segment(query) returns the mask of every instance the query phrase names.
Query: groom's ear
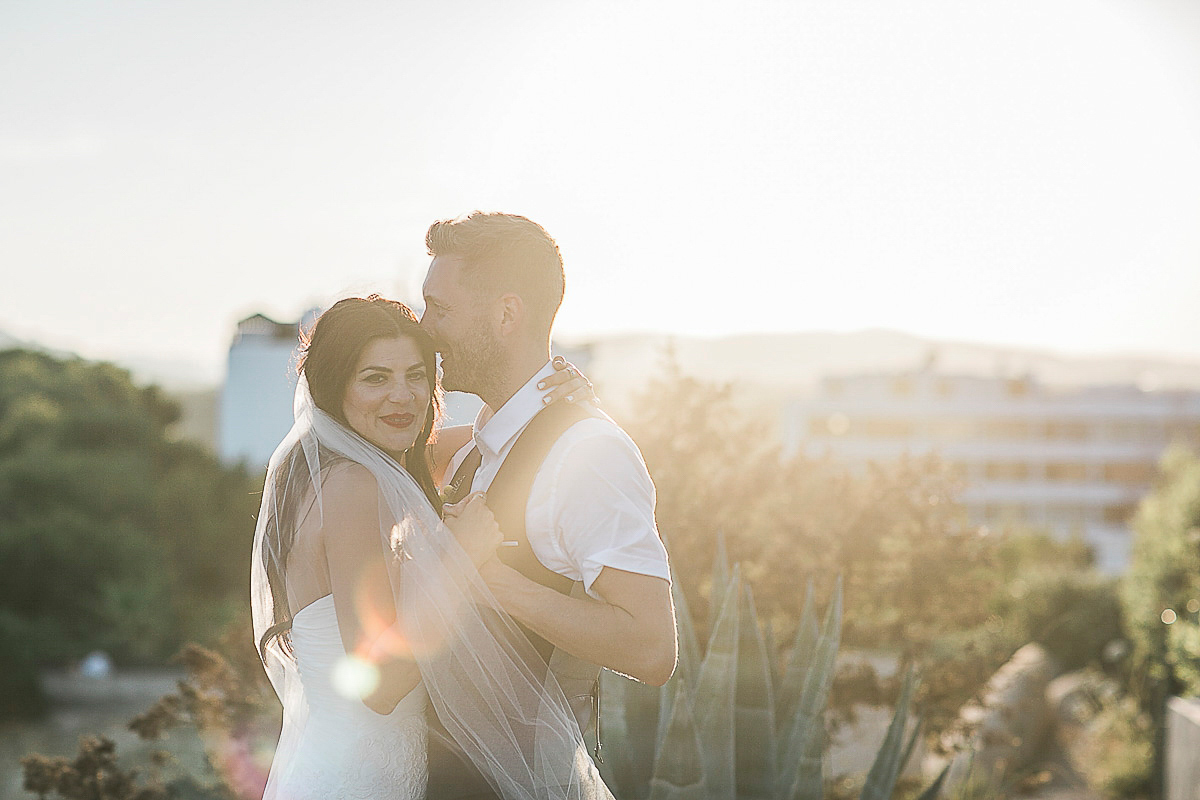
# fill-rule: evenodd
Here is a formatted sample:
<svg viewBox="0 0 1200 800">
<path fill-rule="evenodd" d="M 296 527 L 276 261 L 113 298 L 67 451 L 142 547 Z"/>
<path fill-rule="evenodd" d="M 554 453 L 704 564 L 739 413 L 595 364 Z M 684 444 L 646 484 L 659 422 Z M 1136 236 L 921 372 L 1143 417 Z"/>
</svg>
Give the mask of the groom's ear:
<svg viewBox="0 0 1200 800">
<path fill-rule="evenodd" d="M 522 298 L 518 294 L 508 293 L 500 296 L 497 306 L 499 327 L 502 334 L 511 334 L 520 329 L 524 322 L 525 311 Z"/>
</svg>

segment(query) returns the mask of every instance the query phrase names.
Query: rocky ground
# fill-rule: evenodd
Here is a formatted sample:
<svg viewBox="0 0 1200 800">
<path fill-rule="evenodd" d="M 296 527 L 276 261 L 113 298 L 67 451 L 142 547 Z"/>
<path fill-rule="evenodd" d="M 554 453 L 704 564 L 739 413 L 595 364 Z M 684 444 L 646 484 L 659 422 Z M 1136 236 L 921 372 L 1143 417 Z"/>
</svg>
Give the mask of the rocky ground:
<svg viewBox="0 0 1200 800">
<path fill-rule="evenodd" d="M 1013 795 L 1014 800 L 1102 800 L 1102 796 L 1094 790 L 1090 789 L 1073 765 L 1069 756 L 1056 739 L 1049 744 L 1045 761 L 1030 772 L 1029 776 L 1017 789 L 1017 793 Z"/>
</svg>

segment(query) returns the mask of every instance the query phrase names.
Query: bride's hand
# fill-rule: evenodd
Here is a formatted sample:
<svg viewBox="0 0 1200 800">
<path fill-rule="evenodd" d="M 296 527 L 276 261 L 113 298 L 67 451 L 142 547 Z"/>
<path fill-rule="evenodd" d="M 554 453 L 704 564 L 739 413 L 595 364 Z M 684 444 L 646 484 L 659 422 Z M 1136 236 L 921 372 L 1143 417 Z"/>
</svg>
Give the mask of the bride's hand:
<svg viewBox="0 0 1200 800">
<path fill-rule="evenodd" d="M 444 523 L 452 532 L 477 568 L 494 555 L 502 540 L 500 530 L 493 514 L 484 501 L 484 494 L 476 491 L 455 504 L 444 506 Z"/>
<path fill-rule="evenodd" d="M 599 400 L 591 383 L 578 368 L 561 356 L 555 356 L 551 361 L 556 371 L 539 383 L 538 389 L 550 389 L 543 397 L 543 402 L 548 404 L 561 400 L 571 403 L 588 402 L 599 405 Z"/>
</svg>

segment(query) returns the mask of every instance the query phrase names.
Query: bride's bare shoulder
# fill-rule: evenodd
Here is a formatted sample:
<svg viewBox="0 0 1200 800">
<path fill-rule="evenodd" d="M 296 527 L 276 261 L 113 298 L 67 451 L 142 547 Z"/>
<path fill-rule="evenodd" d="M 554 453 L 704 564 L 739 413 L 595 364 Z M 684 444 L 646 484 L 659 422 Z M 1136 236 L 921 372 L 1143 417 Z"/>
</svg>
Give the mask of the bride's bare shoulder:
<svg viewBox="0 0 1200 800">
<path fill-rule="evenodd" d="M 378 482 L 373 473 L 364 465 L 348 460 L 340 460 L 328 468 L 322 482 L 323 503 L 338 506 L 349 504 L 356 506 L 367 500 L 374 500 L 378 495 Z"/>
</svg>

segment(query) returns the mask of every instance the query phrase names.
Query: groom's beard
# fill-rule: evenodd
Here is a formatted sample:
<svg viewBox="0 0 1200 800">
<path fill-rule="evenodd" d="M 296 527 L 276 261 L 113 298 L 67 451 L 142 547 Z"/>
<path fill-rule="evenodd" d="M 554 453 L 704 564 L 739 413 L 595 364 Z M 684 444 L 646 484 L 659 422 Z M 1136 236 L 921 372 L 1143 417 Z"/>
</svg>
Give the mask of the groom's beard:
<svg viewBox="0 0 1200 800">
<path fill-rule="evenodd" d="M 480 330 L 456 343 L 439 342 L 439 351 L 442 357 L 442 384 L 445 391 L 461 391 L 483 396 L 488 395 L 490 390 L 495 388 L 504 372 L 507 362 L 503 350 L 495 340 Z"/>
</svg>

